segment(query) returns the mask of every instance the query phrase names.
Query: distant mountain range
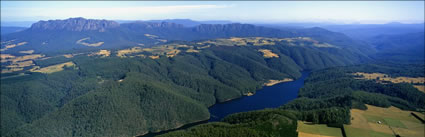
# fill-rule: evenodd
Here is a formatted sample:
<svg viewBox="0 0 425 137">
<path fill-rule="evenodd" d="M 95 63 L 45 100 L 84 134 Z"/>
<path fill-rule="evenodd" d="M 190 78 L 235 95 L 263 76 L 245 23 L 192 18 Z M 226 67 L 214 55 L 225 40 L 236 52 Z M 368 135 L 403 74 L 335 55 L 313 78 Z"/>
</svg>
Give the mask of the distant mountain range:
<svg viewBox="0 0 425 137">
<path fill-rule="evenodd" d="M 360 50 L 368 47 L 364 44 L 354 41 L 348 37 L 340 33 L 331 32 L 324 29 L 317 28 L 299 29 L 287 29 L 285 30 L 252 25 L 235 23 L 229 24 L 203 24 L 192 27 L 185 27 L 184 25 L 170 22 L 153 22 L 140 21 L 129 23 L 124 23 L 120 24 L 115 21 L 86 19 L 82 18 L 72 18 L 64 20 L 58 20 L 40 21 L 32 25 L 29 29 L 11 34 L 2 35 L 2 42 L 13 40 L 17 43 L 22 42 L 27 42 L 27 46 L 21 46 L 3 50 L 2 53 L 17 53 L 23 50 L 35 50 L 35 53 L 58 53 L 115 48 L 124 48 L 143 45 L 147 47 L 175 40 L 182 40 L 187 41 L 219 38 L 240 37 L 302 37 L 306 36 L 316 38 L 321 41 L 337 45 Z M 102 42 L 103 44 L 97 47 L 80 45 L 76 42 L 83 39 L 89 43 L 95 43 Z M 5 43 L 1 46 L 4 49 Z"/>
<path fill-rule="evenodd" d="M 230 24 L 235 22 L 224 20 L 220 20 L 202 21 L 196 21 L 188 19 L 166 19 L 164 20 L 155 20 L 137 21 L 118 21 L 116 22 L 123 23 L 140 22 L 152 22 L 154 23 L 167 22 L 171 23 L 180 24 L 186 27 L 192 27 L 203 24 Z"/>
<path fill-rule="evenodd" d="M 70 18 L 72 19 L 62 20 L 58 20 L 40 21 L 36 23 L 33 24 L 30 29 L 33 31 L 85 31 L 97 31 L 102 32 L 108 29 L 112 28 L 116 28 L 120 26 L 119 23 L 115 22 L 116 21 L 98 20 L 79 18 Z"/>
<path fill-rule="evenodd" d="M 1 35 L 12 33 L 22 31 L 28 28 L 24 27 L 2 27 L 0 28 L 1 30 Z"/>
<path fill-rule="evenodd" d="M 301 71 L 309 71 L 332 67 L 372 62 L 376 59 L 386 60 L 401 59 L 406 60 L 418 58 L 416 54 L 412 57 L 409 53 L 423 52 L 423 33 L 417 33 L 394 35 L 382 35 L 365 40 L 354 39 L 340 32 L 333 32 L 320 27 L 306 28 L 277 28 L 248 24 L 233 23 L 227 24 L 199 24 L 186 20 L 160 21 L 140 21 L 121 23 L 115 21 L 78 18 L 71 18 L 64 20 L 40 21 L 24 30 L 1 35 L 1 102 L 1 136 L 15 137 L 50 136 L 136 136 L 148 133 L 173 129 L 189 123 L 207 120 L 211 117 L 208 108 L 212 105 L 254 93 L 268 81 L 288 78 L 295 79 L 301 76 Z M 340 90 L 324 90 L 324 93 L 340 93 Z M 399 92 L 410 96 L 414 99 L 421 97 L 414 94 Z M 343 109 L 349 124 L 348 106 Z M 322 113 L 328 115 L 334 115 L 327 110 Z M 323 76 L 319 79 L 328 79 L 333 77 Z M 342 98 L 346 102 L 351 105 L 352 101 Z M 377 87 L 377 92 L 381 92 L 382 87 Z M 330 112 L 335 112 L 335 108 L 329 108 Z M 336 76 L 346 76 L 345 72 Z M 340 81 L 347 83 L 347 78 Z M 401 103 L 405 100 L 394 100 Z M 296 127 L 290 133 L 295 133 Z M 328 103 L 333 105 L 341 103 Z M 322 87 L 328 87 L 327 83 Z M 350 89 L 348 93 L 355 91 Z"/>
<path fill-rule="evenodd" d="M 412 61 L 421 62 L 423 63 L 425 56 L 425 52 L 424 54 L 425 48 L 425 38 L 423 30 L 422 32 L 409 33 L 405 34 L 385 35 L 381 35 L 377 36 L 367 39 L 367 41 L 379 51 L 380 51 L 376 56 L 381 59 L 386 60 L 394 60 L 403 62 L 404 61 Z"/>
<path fill-rule="evenodd" d="M 391 23 L 388 24 L 365 24 L 343 25 L 329 25 L 323 26 L 323 28 L 336 32 L 340 32 L 345 34 L 353 38 L 361 40 L 365 40 L 381 35 L 397 35 L 411 33 L 422 32 L 424 31 L 425 23 L 413 24 Z"/>
</svg>

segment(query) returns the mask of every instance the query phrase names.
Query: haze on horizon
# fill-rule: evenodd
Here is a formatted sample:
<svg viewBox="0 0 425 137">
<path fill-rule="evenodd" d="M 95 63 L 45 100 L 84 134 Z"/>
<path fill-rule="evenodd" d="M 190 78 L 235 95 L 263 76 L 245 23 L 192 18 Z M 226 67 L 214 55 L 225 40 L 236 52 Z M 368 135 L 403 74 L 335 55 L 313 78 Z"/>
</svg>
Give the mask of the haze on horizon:
<svg viewBox="0 0 425 137">
<path fill-rule="evenodd" d="M 82 17 L 92 19 L 125 20 L 144 20 L 167 19 L 217 20 L 227 20 L 235 22 L 250 23 L 279 23 L 288 22 L 295 23 L 304 22 L 327 23 L 335 23 L 342 24 L 349 23 L 372 24 L 380 24 L 393 22 L 410 23 L 424 23 L 424 1 L 376 1 L 372 2 L 366 1 L 318 1 L 314 2 L 298 1 L 265 1 L 261 2 L 255 1 L 212 1 L 161 1 L 157 2 L 149 1 L 125 1 L 121 2 L 111 1 L 106 2 L 100 1 L 93 1 L 89 2 L 79 1 L 62 1 L 58 2 L 52 1 L 39 1 L 29 2 L 7 1 L 1 1 L 1 22 L 28 21 L 32 21 L 58 19 L 65 19 L 73 17 Z"/>
</svg>

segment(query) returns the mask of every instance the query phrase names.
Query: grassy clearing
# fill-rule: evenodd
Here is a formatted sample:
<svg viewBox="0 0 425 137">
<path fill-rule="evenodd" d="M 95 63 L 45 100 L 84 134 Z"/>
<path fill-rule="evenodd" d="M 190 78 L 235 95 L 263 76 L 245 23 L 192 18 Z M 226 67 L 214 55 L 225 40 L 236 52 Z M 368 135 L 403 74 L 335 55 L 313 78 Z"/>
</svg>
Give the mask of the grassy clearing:
<svg viewBox="0 0 425 137">
<path fill-rule="evenodd" d="M 263 57 L 266 58 L 278 58 L 279 56 L 271 51 L 272 50 L 265 49 L 261 49 L 257 51 L 264 53 L 263 54 Z"/>
<path fill-rule="evenodd" d="M 0 49 L 0 51 L 5 51 L 5 50 L 19 46 L 21 46 L 27 44 L 27 42 L 22 42 L 15 44 L 11 44 L 13 43 L 9 42 L 9 45 L 5 45 L 4 48 Z"/>
<path fill-rule="evenodd" d="M 199 50 L 189 49 L 187 50 L 186 51 L 186 52 L 191 53 L 199 53 L 200 51 Z"/>
<path fill-rule="evenodd" d="M 344 127 L 347 137 L 394 137 L 394 135 L 393 134 L 389 134 L 380 132 L 376 132 L 372 130 L 365 129 L 359 128 L 355 128 L 351 126 L 345 125 L 344 126 Z"/>
<path fill-rule="evenodd" d="M 312 124 L 299 121 L 298 120 L 298 124 L 297 131 L 302 134 L 300 134 L 299 137 L 306 137 L 312 134 L 316 136 L 325 137 L 323 136 L 336 137 L 343 137 L 342 132 L 340 128 L 329 127 L 323 124 Z"/>
<path fill-rule="evenodd" d="M 121 57 L 125 57 L 129 54 L 138 53 L 145 51 L 141 48 L 139 47 L 134 47 L 129 49 L 119 50 L 117 51 L 117 55 L 115 56 Z"/>
<path fill-rule="evenodd" d="M 390 118 L 384 118 L 385 123 L 390 126 L 392 127 L 401 128 L 407 128 L 401 121 L 396 119 Z"/>
<path fill-rule="evenodd" d="M 10 54 L 0 54 L 1 63 L 7 62 L 9 60 L 7 59 L 11 59 L 17 57 Z"/>
<path fill-rule="evenodd" d="M 15 62 L 19 62 L 23 61 L 32 60 L 44 57 L 46 55 L 38 54 L 34 54 L 30 55 L 20 56 L 18 57 L 9 59 L 8 61 Z"/>
<path fill-rule="evenodd" d="M 302 132 L 298 132 L 298 137 L 331 137 L 333 136 L 329 136 L 314 134 L 306 133 Z"/>
<path fill-rule="evenodd" d="M 14 63 L 5 67 L 9 68 L 21 68 L 30 66 L 34 65 L 33 61 L 32 60 L 28 60 L 29 61 L 16 62 L 12 62 Z"/>
<path fill-rule="evenodd" d="M 242 37 L 244 38 L 238 37 L 232 37 L 228 39 L 218 39 L 199 42 L 196 44 L 202 45 L 206 45 L 213 44 L 219 46 L 260 46 L 275 45 L 278 43 L 284 43 L 289 46 L 312 46 L 322 48 L 327 47 L 325 48 L 331 47 L 336 48 L 336 47 L 332 45 L 327 43 L 323 43 L 308 37 L 304 37 L 284 38 L 276 38 L 256 37 Z"/>
<path fill-rule="evenodd" d="M 29 67 L 34 65 L 33 60 L 43 57 L 44 57 L 44 55 L 38 54 L 29 55 L 21 56 L 16 57 L 8 54 L 2 54 L 1 64 L 2 63 L 4 63 L 9 62 L 10 64 L 11 65 L 3 66 L 2 67 L 1 73 L 9 73 L 13 72 L 20 71 L 24 70 L 25 67 Z"/>
<path fill-rule="evenodd" d="M 145 34 L 143 35 L 152 39 L 160 38 L 158 36 L 150 34 Z"/>
<path fill-rule="evenodd" d="M 397 77 L 393 78 L 386 74 L 380 73 L 371 73 L 357 72 L 352 74 L 360 77 L 356 78 L 359 79 L 375 80 L 382 81 L 388 81 L 394 83 L 423 83 L 425 82 L 425 78 L 423 77 L 411 78 L 413 77 Z"/>
<path fill-rule="evenodd" d="M 104 44 L 104 42 L 90 43 L 85 42 L 83 41 L 88 40 L 91 38 L 89 37 L 85 38 L 84 38 L 77 41 L 76 43 L 79 44 L 86 46 L 95 47 L 102 46 L 100 45 Z"/>
<path fill-rule="evenodd" d="M 2 68 L 1 73 L 9 73 L 18 71 L 22 71 L 24 69 L 22 68 L 5 68 L 7 69 L 3 69 Z"/>
<path fill-rule="evenodd" d="M 31 54 L 34 53 L 34 50 L 28 50 L 26 51 L 19 51 L 19 53 L 27 54 Z"/>
<path fill-rule="evenodd" d="M 177 55 L 177 54 L 181 52 L 180 50 L 174 49 L 172 50 L 167 52 L 166 55 L 168 57 L 173 57 Z"/>
<path fill-rule="evenodd" d="M 146 55 L 152 54 L 153 58 L 156 58 L 156 56 L 163 55 L 164 55 L 167 57 L 173 57 L 177 56 L 181 52 L 180 48 L 185 48 L 187 49 L 186 52 L 200 52 L 200 50 L 194 50 L 194 47 L 192 46 L 175 44 L 171 44 L 169 45 L 165 45 L 157 46 L 150 48 L 133 47 L 133 48 L 121 50 L 117 51 L 117 56 L 120 57 L 134 57 L 139 55 L 131 55 L 134 54 L 144 52 L 148 52 L 148 54 Z"/>
<path fill-rule="evenodd" d="M 264 83 L 264 86 L 272 86 L 276 84 L 284 82 L 288 82 L 293 81 L 293 79 L 287 78 L 286 78 L 282 80 L 269 80 L 268 82 Z"/>
<path fill-rule="evenodd" d="M 71 54 L 70 54 L 64 54 L 63 56 L 66 58 L 71 58 L 75 56 Z"/>
<path fill-rule="evenodd" d="M 161 58 L 157 55 L 155 56 L 149 56 L 149 58 L 153 59 L 157 59 Z"/>
<path fill-rule="evenodd" d="M 33 72 L 37 72 L 49 74 L 56 72 L 58 72 L 64 70 L 64 67 L 72 67 L 76 65 L 71 61 L 69 62 L 67 62 L 59 64 L 46 67 L 38 69 L 35 69 L 31 71 Z"/>
<path fill-rule="evenodd" d="M 108 50 L 98 50 L 100 51 L 89 54 L 89 56 L 96 56 L 107 57 L 111 55 L 111 52 Z"/>
<path fill-rule="evenodd" d="M 352 109 L 351 112 L 352 119 L 351 121 L 351 125 L 344 125 L 346 133 L 348 137 L 371 137 L 380 136 L 384 137 L 389 136 L 395 137 L 394 133 L 398 134 L 404 137 L 424 136 L 424 130 L 425 126 L 418 120 L 410 114 L 413 111 L 407 111 L 401 110 L 395 107 L 384 108 L 367 105 L 368 110 L 364 111 L 365 110 Z M 423 116 L 423 114 L 420 115 Z"/>
<path fill-rule="evenodd" d="M 150 34 L 144 34 L 144 36 L 148 37 L 148 38 L 156 40 L 162 42 L 166 42 L 168 41 L 164 39 L 160 39 L 159 36 L 154 35 Z"/>
<path fill-rule="evenodd" d="M 424 92 L 425 94 L 425 85 L 414 85 L 414 87 L 418 89 L 420 91 Z"/>
<path fill-rule="evenodd" d="M 257 46 L 272 45 L 276 45 L 276 42 L 281 41 L 283 40 L 281 39 L 273 38 L 255 37 L 246 37 L 242 38 L 238 37 L 232 37 L 228 39 L 222 39 L 210 40 L 197 43 L 200 45 L 205 45 L 212 44 L 222 46 L 222 45 L 231 46 L 243 46 L 252 45 Z"/>
</svg>

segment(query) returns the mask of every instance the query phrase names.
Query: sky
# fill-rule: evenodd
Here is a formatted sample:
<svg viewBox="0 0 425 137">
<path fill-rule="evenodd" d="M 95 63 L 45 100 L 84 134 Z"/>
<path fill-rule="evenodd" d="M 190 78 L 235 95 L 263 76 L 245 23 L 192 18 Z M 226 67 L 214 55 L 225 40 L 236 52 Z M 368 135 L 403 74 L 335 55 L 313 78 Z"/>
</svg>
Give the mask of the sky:
<svg viewBox="0 0 425 137">
<path fill-rule="evenodd" d="M 8 1 L 1 1 L 1 22 L 26 21 L 32 21 L 56 19 L 65 19 L 73 17 L 81 17 L 93 19 L 124 20 L 142 20 L 165 19 L 190 19 L 203 21 L 208 20 L 228 20 L 236 22 L 257 23 L 275 23 L 290 22 L 294 23 L 301 22 L 332 23 L 348 23 L 379 24 L 392 22 L 411 23 L 424 23 L 424 1 L 341 1 L 265 1 L 261 2 L 255 1 L 155 1 L 73 1 L 34 1 L 30 2 Z"/>
</svg>

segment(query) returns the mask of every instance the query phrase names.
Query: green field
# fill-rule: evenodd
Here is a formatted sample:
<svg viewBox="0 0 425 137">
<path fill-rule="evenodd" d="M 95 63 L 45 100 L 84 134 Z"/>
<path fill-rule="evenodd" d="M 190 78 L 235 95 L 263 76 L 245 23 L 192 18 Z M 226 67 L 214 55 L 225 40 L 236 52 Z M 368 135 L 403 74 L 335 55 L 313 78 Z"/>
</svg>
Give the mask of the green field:
<svg viewBox="0 0 425 137">
<path fill-rule="evenodd" d="M 388 125 L 384 119 L 384 118 L 377 116 L 369 115 L 365 114 L 363 115 L 367 120 L 369 122 L 375 123 L 379 121 L 383 123 L 381 124 L 385 124 Z"/>
<path fill-rule="evenodd" d="M 327 125 L 323 124 L 313 124 L 301 122 L 299 120 L 298 125 L 298 132 L 300 132 L 312 134 L 327 136 L 342 137 L 343 137 L 342 132 L 340 128 L 328 127 Z"/>
<path fill-rule="evenodd" d="M 344 127 L 347 137 L 394 137 L 394 135 L 390 134 L 383 133 L 379 132 L 377 132 L 370 130 L 362 129 L 358 128 L 354 128 L 350 126 L 344 125 Z"/>
<path fill-rule="evenodd" d="M 375 116 L 371 115 L 365 115 L 367 114 L 363 115 L 367 120 L 369 122 L 373 123 L 377 123 L 378 121 L 383 122 L 380 124 L 390 125 L 388 126 L 399 128 L 407 128 L 400 120 L 392 118 L 384 117 Z"/>
<path fill-rule="evenodd" d="M 401 121 L 396 119 L 390 118 L 384 118 L 385 122 L 390 126 L 392 127 L 403 128 L 407 128 Z"/>
<path fill-rule="evenodd" d="M 344 125 L 344 127 L 347 137 L 381 137 L 390 136 L 395 137 L 394 133 L 399 135 L 403 137 L 424 137 L 424 125 L 418 120 L 411 115 L 411 111 L 406 111 L 393 107 L 385 108 L 367 105 L 367 111 L 363 110 L 351 109 L 351 115 L 352 119 L 350 125 Z M 379 120 L 382 123 L 378 123 Z"/>
</svg>

